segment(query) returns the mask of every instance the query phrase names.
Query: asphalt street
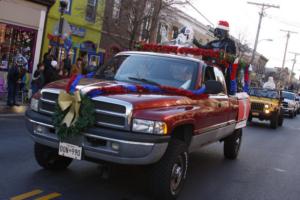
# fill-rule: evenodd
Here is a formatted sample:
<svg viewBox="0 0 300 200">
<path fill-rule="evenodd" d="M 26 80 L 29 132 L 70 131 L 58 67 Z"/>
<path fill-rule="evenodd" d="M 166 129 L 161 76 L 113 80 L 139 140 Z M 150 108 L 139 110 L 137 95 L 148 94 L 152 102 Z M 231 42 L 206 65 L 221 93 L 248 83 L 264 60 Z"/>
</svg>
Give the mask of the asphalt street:
<svg viewBox="0 0 300 200">
<path fill-rule="evenodd" d="M 205 147 L 190 155 L 190 163 L 187 181 L 179 200 L 192 200 L 196 199 L 213 200 L 300 200 L 300 116 L 294 119 L 286 119 L 282 128 L 275 130 L 270 129 L 267 124 L 252 123 L 250 127 L 246 128 L 243 133 L 243 141 L 241 150 L 238 160 L 234 161 L 225 160 L 223 156 L 223 145 L 218 143 Z M 77 200 L 94 200 L 98 199 L 109 200 L 127 200 L 148 199 L 147 179 L 144 168 L 138 167 L 114 167 L 109 178 L 103 178 L 100 172 L 99 165 L 83 161 L 76 161 L 72 163 L 68 170 L 61 172 L 52 172 L 44 170 L 36 163 L 33 153 L 33 143 L 25 128 L 24 119 L 12 117 L 0 118 L 0 199 L 25 200 L 33 199 L 42 200 L 52 199 Z"/>
</svg>

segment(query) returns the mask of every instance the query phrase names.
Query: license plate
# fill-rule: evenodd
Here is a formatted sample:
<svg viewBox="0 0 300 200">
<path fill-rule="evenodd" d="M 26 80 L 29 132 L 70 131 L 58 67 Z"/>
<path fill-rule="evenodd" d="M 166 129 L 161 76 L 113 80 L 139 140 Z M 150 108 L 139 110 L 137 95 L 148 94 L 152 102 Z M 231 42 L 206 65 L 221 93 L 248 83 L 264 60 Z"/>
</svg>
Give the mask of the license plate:
<svg viewBox="0 0 300 200">
<path fill-rule="evenodd" d="M 252 116 L 259 116 L 259 113 L 254 112 L 253 111 Z"/>
<path fill-rule="evenodd" d="M 68 157 L 74 159 L 81 160 L 82 154 L 82 147 L 81 147 L 74 145 L 66 143 L 60 142 L 59 145 L 59 155 L 66 157 Z"/>
</svg>

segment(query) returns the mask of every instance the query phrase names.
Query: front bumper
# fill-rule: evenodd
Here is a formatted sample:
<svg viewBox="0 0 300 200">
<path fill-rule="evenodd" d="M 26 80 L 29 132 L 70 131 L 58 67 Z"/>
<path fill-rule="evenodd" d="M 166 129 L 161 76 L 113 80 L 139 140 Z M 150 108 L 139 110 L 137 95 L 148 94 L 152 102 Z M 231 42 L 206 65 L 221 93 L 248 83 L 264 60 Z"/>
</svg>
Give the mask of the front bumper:
<svg viewBox="0 0 300 200">
<path fill-rule="evenodd" d="M 154 163 L 160 160 L 160 159 L 164 154 L 167 148 L 170 137 L 168 136 L 159 136 L 142 134 L 138 134 L 130 132 L 97 127 L 94 127 L 89 129 L 81 135 L 62 141 L 82 147 L 82 159 L 95 161 L 100 160 L 122 164 L 141 165 L 145 165 Z M 51 117 L 46 116 L 30 110 L 27 110 L 25 114 L 26 118 L 26 125 L 28 130 L 29 130 L 34 141 L 38 143 L 58 149 L 60 141 L 55 133 L 55 129 L 52 123 Z"/>
<path fill-rule="evenodd" d="M 253 118 L 259 118 L 261 120 L 271 120 L 272 117 L 274 112 L 270 112 L 269 114 L 264 113 L 266 112 L 258 111 L 250 111 L 250 116 Z"/>
<path fill-rule="evenodd" d="M 296 109 L 289 107 L 283 107 L 282 110 L 283 110 L 285 114 L 290 114 L 296 111 L 294 110 Z"/>
</svg>

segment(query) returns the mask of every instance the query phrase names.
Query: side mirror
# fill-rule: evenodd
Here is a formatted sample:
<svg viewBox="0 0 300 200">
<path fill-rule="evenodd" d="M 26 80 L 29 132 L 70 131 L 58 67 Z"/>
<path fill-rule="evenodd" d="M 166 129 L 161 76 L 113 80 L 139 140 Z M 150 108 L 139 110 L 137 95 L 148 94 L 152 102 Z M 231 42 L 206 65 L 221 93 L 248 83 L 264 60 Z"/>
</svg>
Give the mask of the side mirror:
<svg viewBox="0 0 300 200">
<path fill-rule="evenodd" d="M 218 94 L 222 92 L 224 92 L 224 88 L 221 82 L 213 80 L 209 80 L 205 82 L 206 92 L 208 94 Z"/>
</svg>

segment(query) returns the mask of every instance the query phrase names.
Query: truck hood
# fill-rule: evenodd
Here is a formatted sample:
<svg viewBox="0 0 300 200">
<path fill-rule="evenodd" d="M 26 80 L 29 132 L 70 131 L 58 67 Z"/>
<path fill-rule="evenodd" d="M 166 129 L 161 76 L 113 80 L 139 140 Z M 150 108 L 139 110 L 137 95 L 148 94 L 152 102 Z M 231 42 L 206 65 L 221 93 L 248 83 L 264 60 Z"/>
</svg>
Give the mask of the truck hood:
<svg viewBox="0 0 300 200">
<path fill-rule="evenodd" d="M 277 105 L 279 104 L 279 100 L 278 99 L 266 98 L 260 97 L 250 96 L 250 101 L 253 102 L 261 103 L 266 104 L 273 104 Z"/>
<path fill-rule="evenodd" d="M 295 101 L 288 99 L 286 99 L 286 98 L 282 101 L 288 103 L 290 105 L 295 105 L 297 103 Z"/>
<path fill-rule="evenodd" d="M 104 95 L 104 96 L 120 100 L 125 101 L 132 104 L 134 109 L 144 109 L 157 108 L 169 106 L 175 106 L 192 105 L 193 101 L 189 98 L 184 96 L 179 96 L 159 94 L 113 94 L 115 95 L 109 94 L 111 95 Z M 81 90 L 83 94 L 91 90 L 97 88 L 105 87 L 110 86 L 115 86 L 120 84 L 124 85 L 129 83 L 115 81 L 111 81 L 95 79 L 82 79 L 78 85 L 77 84 L 77 89 Z M 44 88 L 53 88 L 58 89 L 65 90 L 69 79 L 63 79 L 49 84 Z"/>
</svg>

